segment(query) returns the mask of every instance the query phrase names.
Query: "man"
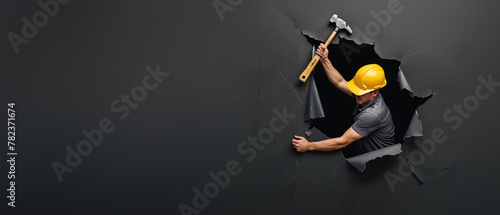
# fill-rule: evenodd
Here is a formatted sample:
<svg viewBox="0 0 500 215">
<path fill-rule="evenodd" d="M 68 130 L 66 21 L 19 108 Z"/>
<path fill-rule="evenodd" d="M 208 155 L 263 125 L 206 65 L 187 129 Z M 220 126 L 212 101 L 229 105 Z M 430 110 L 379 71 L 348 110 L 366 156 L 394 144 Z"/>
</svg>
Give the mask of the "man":
<svg viewBox="0 0 500 215">
<path fill-rule="evenodd" d="M 354 142 L 358 145 L 356 149 L 357 153 L 364 153 L 386 147 L 394 144 L 394 127 L 391 114 L 379 90 L 387 84 L 383 70 L 378 64 L 371 64 L 361 67 L 351 81 L 347 82 L 337 70 L 333 66 L 328 57 L 329 50 L 321 43 L 316 53 L 321 57 L 320 60 L 329 79 L 335 87 L 350 96 L 355 98 L 357 105 L 354 114 L 355 123 L 340 137 L 328 139 L 316 142 L 309 142 L 304 137 L 296 136 L 292 141 L 293 146 L 298 152 L 313 151 L 328 151 L 341 149 Z"/>
</svg>

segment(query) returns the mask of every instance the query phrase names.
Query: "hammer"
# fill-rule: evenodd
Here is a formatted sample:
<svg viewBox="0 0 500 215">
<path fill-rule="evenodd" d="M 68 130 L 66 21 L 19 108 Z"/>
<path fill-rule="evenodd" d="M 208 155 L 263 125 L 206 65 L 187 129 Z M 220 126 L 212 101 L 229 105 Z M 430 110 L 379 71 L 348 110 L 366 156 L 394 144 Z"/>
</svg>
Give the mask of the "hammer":
<svg viewBox="0 0 500 215">
<path fill-rule="evenodd" d="M 349 33 L 353 33 L 352 32 L 351 28 L 347 25 L 345 21 L 341 19 L 335 14 L 331 17 L 330 22 L 335 23 L 336 23 L 336 26 L 334 30 L 325 44 L 326 47 L 330 44 L 337 32 L 342 29 L 346 29 Z M 316 54 L 312 60 L 310 62 L 307 67 L 300 76 L 299 78 L 302 82 L 306 82 L 310 74 L 317 64 L 320 58 L 320 56 Z"/>
</svg>

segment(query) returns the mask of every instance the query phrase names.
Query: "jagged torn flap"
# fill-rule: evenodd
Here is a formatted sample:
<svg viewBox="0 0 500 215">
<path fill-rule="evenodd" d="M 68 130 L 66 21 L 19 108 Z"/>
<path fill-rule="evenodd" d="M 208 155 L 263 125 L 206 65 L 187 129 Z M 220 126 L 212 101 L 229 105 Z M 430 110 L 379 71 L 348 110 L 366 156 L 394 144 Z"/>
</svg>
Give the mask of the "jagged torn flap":
<svg viewBox="0 0 500 215">
<path fill-rule="evenodd" d="M 348 162 L 352 165 L 357 169 L 362 172 L 364 171 L 366 167 L 366 163 L 377 158 L 379 158 L 388 155 L 396 155 L 402 152 L 401 148 L 402 146 L 400 143 L 390 146 L 374 151 L 347 158 L 345 157 L 344 152 L 342 150 L 342 154 L 346 160 Z"/>
<path fill-rule="evenodd" d="M 321 118 L 325 117 L 325 115 L 321 102 L 314 77 L 314 72 L 310 74 L 309 81 L 310 82 L 307 97 L 304 118 L 305 121 L 309 121 L 313 119 Z M 315 54 L 315 47 L 313 47 L 312 51 L 313 57 Z"/>
<path fill-rule="evenodd" d="M 419 118 L 418 116 L 418 112 L 415 110 L 414 114 L 412 118 L 408 128 L 405 134 L 404 138 L 423 136 L 423 130 L 422 123 Z M 413 91 L 404 75 L 403 71 L 399 67 L 398 78 L 399 83 L 401 89 L 405 89 L 409 91 L 412 96 L 413 96 Z"/>
</svg>

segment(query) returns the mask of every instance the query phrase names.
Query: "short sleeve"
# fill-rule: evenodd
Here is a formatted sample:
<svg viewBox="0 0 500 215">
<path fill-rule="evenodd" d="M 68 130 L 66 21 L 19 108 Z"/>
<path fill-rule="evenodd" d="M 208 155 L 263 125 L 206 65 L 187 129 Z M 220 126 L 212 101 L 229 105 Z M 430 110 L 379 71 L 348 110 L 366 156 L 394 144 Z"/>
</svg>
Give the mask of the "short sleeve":
<svg viewBox="0 0 500 215">
<path fill-rule="evenodd" d="M 380 119 L 375 115 L 372 113 L 362 113 L 358 118 L 358 120 L 354 122 L 353 126 L 352 124 L 352 129 L 357 133 L 363 136 L 364 137 L 368 136 L 370 133 L 376 130 L 380 127 L 381 123 Z"/>
</svg>

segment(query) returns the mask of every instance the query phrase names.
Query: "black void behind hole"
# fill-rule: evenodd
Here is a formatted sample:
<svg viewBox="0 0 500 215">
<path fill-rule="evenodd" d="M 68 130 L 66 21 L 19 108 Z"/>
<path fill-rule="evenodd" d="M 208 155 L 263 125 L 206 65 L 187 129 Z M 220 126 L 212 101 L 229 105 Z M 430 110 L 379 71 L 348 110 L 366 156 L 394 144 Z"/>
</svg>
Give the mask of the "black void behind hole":
<svg viewBox="0 0 500 215">
<path fill-rule="evenodd" d="M 410 91 L 405 90 L 401 90 L 398 80 L 398 76 L 400 61 L 392 59 L 382 59 L 375 51 L 373 45 L 363 44 L 359 45 L 352 41 L 341 38 L 339 44 L 331 44 L 328 46 L 329 52 L 329 58 L 333 65 L 342 75 L 347 81 L 351 80 L 359 68 L 367 64 L 378 64 L 384 69 L 387 81 L 387 85 L 380 90 L 386 103 L 390 109 L 392 115 L 396 133 L 395 138 L 395 143 L 403 143 L 403 139 L 417 107 L 424 103 L 430 96 L 424 98 L 412 96 Z M 352 114 L 356 104 L 354 99 L 337 89 L 328 79 L 322 66 L 318 65 L 315 69 L 315 79 L 318 91 L 326 117 L 312 120 L 312 125 L 329 137 L 336 137 L 340 136 L 352 125 L 354 118 Z M 312 45 L 318 46 L 320 42 L 311 38 L 306 37 Z"/>
</svg>

